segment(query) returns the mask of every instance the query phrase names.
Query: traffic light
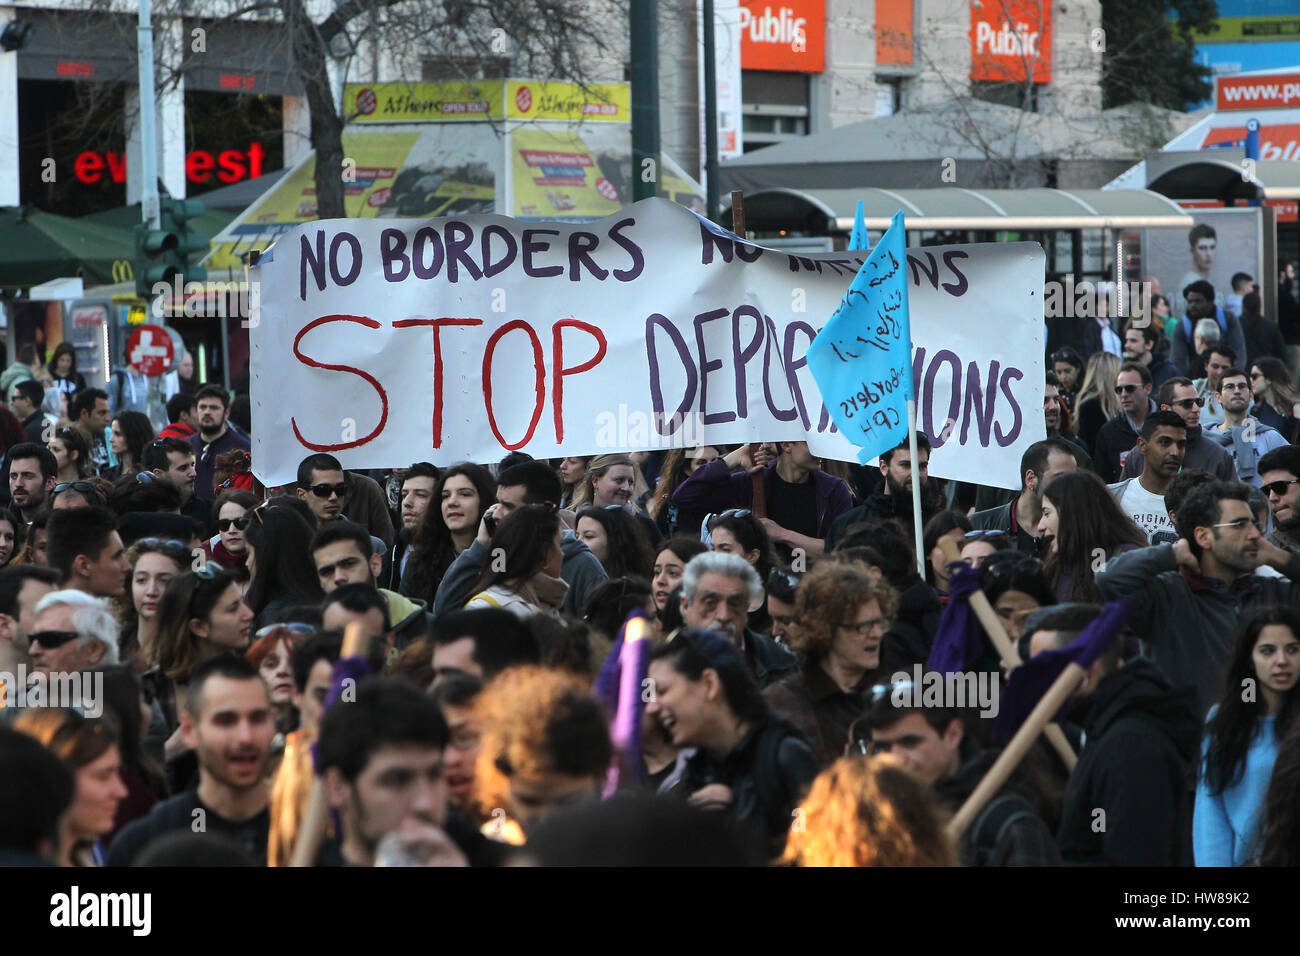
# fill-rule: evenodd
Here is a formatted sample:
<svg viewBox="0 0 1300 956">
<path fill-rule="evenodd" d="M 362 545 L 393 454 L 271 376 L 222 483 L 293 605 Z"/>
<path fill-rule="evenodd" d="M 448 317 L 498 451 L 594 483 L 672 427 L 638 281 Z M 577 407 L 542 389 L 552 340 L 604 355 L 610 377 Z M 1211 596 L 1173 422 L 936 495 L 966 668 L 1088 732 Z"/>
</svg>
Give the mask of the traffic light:
<svg viewBox="0 0 1300 956">
<path fill-rule="evenodd" d="M 189 265 L 190 256 L 208 251 L 209 238 L 189 231 L 189 222 L 204 213 L 204 205 L 196 200 L 161 198 L 160 203 L 160 223 L 158 229 L 152 229 L 145 223 L 135 226 L 136 292 L 140 298 L 151 299 L 154 287 L 160 282 L 172 287 L 178 277 L 181 284 L 190 281 L 204 281 L 208 276 L 205 268 Z"/>
</svg>

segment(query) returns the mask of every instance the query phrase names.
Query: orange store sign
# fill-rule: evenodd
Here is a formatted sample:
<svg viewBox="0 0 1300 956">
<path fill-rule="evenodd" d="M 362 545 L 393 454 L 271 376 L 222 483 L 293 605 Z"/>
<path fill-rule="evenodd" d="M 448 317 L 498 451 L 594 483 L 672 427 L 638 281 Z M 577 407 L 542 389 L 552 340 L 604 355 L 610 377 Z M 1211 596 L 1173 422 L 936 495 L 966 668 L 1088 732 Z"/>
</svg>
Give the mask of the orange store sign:
<svg viewBox="0 0 1300 956">
<path fill-rule="evenodd" d="M 825 45 L 825 0 L 740 0 L 741 64 L 743 69 L 819 73 L 824 71 Z"/>
<path fill-rule="evenodd" d="M 1046 83 L 1051 81 L 1051 7 L 1049 0 L 972 0 L 970 36 L 971 44 L 971 79 L 979 81 L 1010 82 L 1024 82 L 1030 78 L 1037 83 Z"/>
</svg>

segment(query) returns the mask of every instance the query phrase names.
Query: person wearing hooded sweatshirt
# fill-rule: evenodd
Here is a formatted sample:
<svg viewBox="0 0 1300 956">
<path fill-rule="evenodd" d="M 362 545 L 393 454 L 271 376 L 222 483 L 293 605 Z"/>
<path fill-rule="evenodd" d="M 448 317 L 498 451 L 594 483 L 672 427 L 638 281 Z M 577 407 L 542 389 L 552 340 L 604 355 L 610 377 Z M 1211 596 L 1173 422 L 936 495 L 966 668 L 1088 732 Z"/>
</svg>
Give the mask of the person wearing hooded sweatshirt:
<svg viewBox="0 0 1300 956">
<path fill-rule="evenodd" d="M 323 592 L 327 595 L 344 584 L 359 584 L 374 588 L 383 563 L 383 555 L 375 553 L 371 537 L 366 529 L 352 522 L 341 520 L 324 524 L 315 534 L 310 549 Z M 395 638 L 394 648 L 400 651 L 415 639 L 425 636 L 432 619 L 425 602 L 407 597 L 387 589 L 376 588 L 387 604 L 390 628 Z"/>
<path fill-rule="evenodd" d="M 1142 657 L 1123 662 L 1119 638 L 1090 665 L 1085 678 L 1066 705 L 1068 719 L 1082 727 L 1084 735 L 1078 763 L 1069 778 L 1056 839 L 1066 866 L 1189 866 L 1192 861 L 1192 782 L 1198 758 L 1200 714 L 1193 688 L 1174 689 L 1155 664 Z M 1066 605 L 1035 618 L 1035 629 L 1028 639 L 1030 656 L 1066 647 L 1103 611 L 1098 605 Z"/>
</svg>

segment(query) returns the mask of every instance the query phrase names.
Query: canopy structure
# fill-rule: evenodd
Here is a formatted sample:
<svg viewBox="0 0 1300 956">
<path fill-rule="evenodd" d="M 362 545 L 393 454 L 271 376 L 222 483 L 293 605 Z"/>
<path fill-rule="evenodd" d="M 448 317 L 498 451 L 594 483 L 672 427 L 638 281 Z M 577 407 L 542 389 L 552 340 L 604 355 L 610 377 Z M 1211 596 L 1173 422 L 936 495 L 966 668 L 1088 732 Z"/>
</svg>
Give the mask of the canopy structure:
<svg viewBox="0 0 1300 956">
<path fill-rule="evenodd" d="M 1149 190 L 1052 189 L 1048 188 L 975 190 L 955 186 L 929 189 L 764 189 L 744 195 L 746 227 L 758 233 L 799 232 L 815 236 L 851 232 L 858 200 L 863 200 L 867 229 L 885 230 L 898 209 L 905 213 L 908 231 L 1045 231 L 1176 227 L 1189 228 L 1193 217 L 1170 199 Z"/>
<path fill-rule="evenodd" d="M 60 216 L 25 207 L 0 207 L 0 289 L 26 289 L 57 278 L 81 276 L 87 286 L 129 279 L 134 240 L 131 231 L 80 219 Z"/>
</svg>

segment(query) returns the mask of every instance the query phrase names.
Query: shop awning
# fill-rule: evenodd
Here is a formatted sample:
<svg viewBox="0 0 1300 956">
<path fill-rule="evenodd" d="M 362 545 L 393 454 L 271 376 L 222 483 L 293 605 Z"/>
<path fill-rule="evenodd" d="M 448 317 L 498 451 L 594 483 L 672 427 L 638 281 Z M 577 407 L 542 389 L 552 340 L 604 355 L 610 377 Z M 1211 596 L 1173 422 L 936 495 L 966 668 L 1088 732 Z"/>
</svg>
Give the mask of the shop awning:
<svg viewBox="0 0 1300 956">
<path fill-rule="evenodd" d="M 1248 164 L 1243 148 L 1217 148 L 1206 150 L 1161 151 L 1149 154 L 1146 160 L 1123 178 L 1126 183 L 1144 179 L 1146 187 L 1176 200 L 1215 200 L 1224 202 L 1300 199 L 1300 163 L 1287 160 L 1258 160 Z"/>
<path fill-rule="evenodd" d="M 56 278 L 81 277 L 90 285 L 129 278 L 133 253 L 133 236 L 131 231 L 43 212 L 27 207 L 0 207 L 0 288 L 27 289 Z"/>
<path fill-rule="evenodd" d="M 908 230 L 1064 230 L 1106 228 L 1115 229 L 1173 227 L 1190 228 L 1192 216 L 1166 197 L 1147 190 L 1104 191 L 1097 189 L 1062 190 L 1046 188 L 1007 190 L 980 190 L 952 187 L 928 189 L 765 189 L 744 195 L 746 227 L 757 232 L 801 232 L 814 235 L 852 231 L 857 201 L 863 200 L 867 229 L 884 230 L 896 211 L 904 210 Z"/>
</svg>

